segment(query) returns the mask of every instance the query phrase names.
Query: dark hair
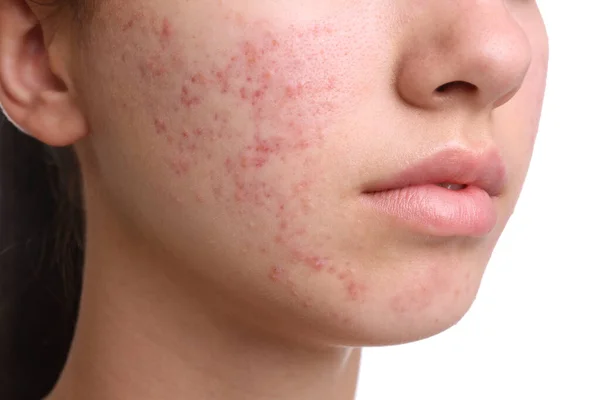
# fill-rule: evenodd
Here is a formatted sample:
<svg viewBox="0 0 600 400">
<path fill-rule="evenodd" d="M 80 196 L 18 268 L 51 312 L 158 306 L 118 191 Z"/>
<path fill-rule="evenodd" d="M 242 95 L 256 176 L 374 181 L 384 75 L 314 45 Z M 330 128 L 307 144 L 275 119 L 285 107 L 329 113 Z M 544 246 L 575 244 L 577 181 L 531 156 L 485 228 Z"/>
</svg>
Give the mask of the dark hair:
<svg viewBox="0 0 600 400">
<path fill-rule="evenodd" d="M 83 249 L 84 216 L 82 204 L 80 171 L 76 156 L 70 147 L 52 148 L 20 132 L 0 112 L 0 400 L 39 400 L 51 390 L 63 368 L 73 335 L 80 297 L 83 262 Z"/>
</svg>

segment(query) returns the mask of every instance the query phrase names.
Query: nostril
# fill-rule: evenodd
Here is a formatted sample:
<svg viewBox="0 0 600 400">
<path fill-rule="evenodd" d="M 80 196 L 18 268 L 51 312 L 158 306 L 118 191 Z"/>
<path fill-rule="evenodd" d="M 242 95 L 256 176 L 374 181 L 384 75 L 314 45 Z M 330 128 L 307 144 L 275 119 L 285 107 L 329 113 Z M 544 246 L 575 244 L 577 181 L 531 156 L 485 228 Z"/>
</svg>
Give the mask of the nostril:
<svg viewBox="0 0 600 400">
<path fill-rule="evenodd" d="M 440 86 L 436 89 L 436 92 L 441 93 L 445 92 L 452 88 L 457 88 L 468 91 L 472 91 L 476 90 L 476 86 L 470 83 L 463 81 L 454 81 L 446 83 Z"/>
</svg>

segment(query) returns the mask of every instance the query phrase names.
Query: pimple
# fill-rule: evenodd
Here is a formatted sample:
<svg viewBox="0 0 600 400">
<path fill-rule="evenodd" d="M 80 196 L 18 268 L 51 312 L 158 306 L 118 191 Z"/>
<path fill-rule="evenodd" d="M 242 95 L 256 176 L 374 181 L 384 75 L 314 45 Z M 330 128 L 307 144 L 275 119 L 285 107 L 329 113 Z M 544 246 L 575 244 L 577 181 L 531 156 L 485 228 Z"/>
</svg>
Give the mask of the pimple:
<svg viewBox="0 0 600 400">
<path fill-rule="evenodd" d="M 262 77 L 263 83 L 269 82 L 270 81 L 272 77 L 272 73 L 269 71 L 264 71 L 261 77 Z M 264 85 L 263 86 L 264 88 Z"/>
<path fill-rule="evenodd" d="M 190 163 L 186 160 L 170 160 L 169 164 L 171 168 L 176 175 L 181 176 L 185 174 L 189 171 L 190 167 Z"/>
<path fill-rule="evenodd" d="M 173 28 L 171 24 L 167 18 L 166 17 L 163 19 L 161 32 L 160 34 L 161 40 L 166 41 L 167 41 L 172 37 L 173 33 Z"/>
<path fill-rule="evenodd" d="M 163 120 L 156 118 L 154 120 L 154 124 L 156 132 L 156 133 L 160 135 L 161 134 L 166 133 L 166 129 L 167 130 L 165 122 Z"/>
<path fill-rule="evenodd" d="M 349 298 L 354 301 L 363 300 L 366 292 L 366 286 L 353 280 L 352 280 L 347 284 L 346 288 Z"/>
<path fill-rule="evenodd" d="M 213 73 L 216 78 L 217 83 L 220 84 L 221 88 L 221 93 L 224 94 L 228 92 L 229 90 L 229 77 L 225 72 L 221 71 L 217 71 Z"/>
<path fill-rule="evenodd" d="M 202 136 L 204 133 L 203 129 L 201 128 L 195 128 L 193 132 L 195 136 Z"/>
<path fill-rule="evenodd" d="M 122 31 L 124 32 L 130 29 L 134 26 L 135 19 L 133 18 L 132 18 L 126 22 L 122 27 Z"/>
<path fill-rule="evenodd" d="M 141 63 L 139 66 L 140 71 L 143 77 L 150 75 L 154 77 L 161 77 L 168 71 L 161 60 L 160 55 L 155 54 L 148 57 L 146 61 Z"/>
<path fill-rule="evenodd" d="M 190 108 L 193 106 L 198 105 L 202 102 L 201 101 L 200 97 L 192 95 L 189 88 L 185 85 L 182 86 L 182 87 L 180 100 L 182 105 L 188 108 Z"/>
<path fill-rule="evenodd" d="M 344 280 L 351 276 L 351 272 L 349 271 L 343 271 L 338 274 L 338 278 L 343 281 Z"/>
<path fill-rule="evenodd" d="M 243 52 L 248 67 L 251 67 L 255 65 L 257 61 L 258 56 L 258 52 L 253 44 L 247 41 L 242 44 Z"/>
<path fill-rule="evenodd" d="M 285 270 L 282 267 L 278 266 L 272 266 L 270 270 L 268 276 L 271 281 L 275 282 L 279 282 L 283 281 L 287 279 L 287 275 Z"/>
<path fill-rule="evenodd" d="M 257 89 L 259 90 L 255 90 L 252 96 L 253 97 L 252 102 L 253 105 L 256 105 L 258 101 L 262 99 L 264 96 L 264 90 L 262 89 Z"/>
<path fill-rule="evenodd" d="M 206 78 L 201 72 L 194 74 L 191 78 L 191 82 L 195 84 L 199 84 L 203 85 L 207 82 Z"/>
<path fill-rule="evenodd" d="M 122 31 L 125 32 L 129 30 L 134 27 L 135 23 L 142 18 L 143 15 L 141 11 L 137 11 L 125 22 L 123 24 L 121 28 Z"/>
<path fill-rule="evenodd" d="M 311 259 L 310 259 L 308 263 L 308 264 L 313 270 L 318 271 L 322 271 L 325 266 L 326 266 L 327 262 L 325 259 L 319 257 L 315 257 Z"/>
<path fill-rule="evenodd" d="M 293 192 L 295 196 L 305 191 L 309 188 L 310 184 L 311 183 L 307 180 L 304 180 L 295 185 Z"/>
</svg>

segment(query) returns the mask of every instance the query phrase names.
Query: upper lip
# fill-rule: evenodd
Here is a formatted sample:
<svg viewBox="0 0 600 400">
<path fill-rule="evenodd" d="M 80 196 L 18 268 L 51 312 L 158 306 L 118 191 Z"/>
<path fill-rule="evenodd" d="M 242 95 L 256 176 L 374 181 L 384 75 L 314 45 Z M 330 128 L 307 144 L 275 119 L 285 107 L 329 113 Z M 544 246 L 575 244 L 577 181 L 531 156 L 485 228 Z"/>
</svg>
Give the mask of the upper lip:
<svg viewBox="0 0 600 400">
<path fill-rule="evenodd" d="M 506 182 L 506 168 L 498 150 L 493 147 L 485 150 L 474 150 L 462 148 L 447 148 L 436 152 L 425 158 L 418 160 L 399 172 L 368 187 L 365 192 L 369 193 L 400 189 L 408 186 L 445 183 L 453 183 L 479 187 L 484 190 L 491 196 L 498 196 L 504 189 Z"/>
</svg>

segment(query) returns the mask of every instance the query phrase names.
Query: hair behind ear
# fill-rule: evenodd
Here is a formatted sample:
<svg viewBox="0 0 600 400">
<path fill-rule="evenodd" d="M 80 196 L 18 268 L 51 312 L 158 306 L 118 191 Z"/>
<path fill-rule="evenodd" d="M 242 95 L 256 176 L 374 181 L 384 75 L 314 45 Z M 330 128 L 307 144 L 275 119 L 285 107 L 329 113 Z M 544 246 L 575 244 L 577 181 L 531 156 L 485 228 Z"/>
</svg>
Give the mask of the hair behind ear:
<svg viewBox="0 0 600 400">
<path fill-rule="evenodd" d="M 31 399 L 38 400 L 48 393 L 56 381 L 64 365 L 73 335 L 80 293 L 83 253 L 82 237 L 83 219 L 79 197 L 79 173 L 75 156 L 69 148 L 53 149 L 19 131 L 0 114 L 0 399 L 7 400 Z"/>
</svg>

